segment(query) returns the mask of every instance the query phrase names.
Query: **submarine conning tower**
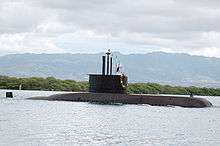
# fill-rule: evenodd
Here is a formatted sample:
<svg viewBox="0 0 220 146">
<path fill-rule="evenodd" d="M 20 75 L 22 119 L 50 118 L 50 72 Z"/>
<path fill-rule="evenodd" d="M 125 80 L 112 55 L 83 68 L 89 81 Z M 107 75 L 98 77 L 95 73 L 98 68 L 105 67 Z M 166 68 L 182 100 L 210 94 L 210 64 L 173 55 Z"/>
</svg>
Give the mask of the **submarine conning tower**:
<svg viewBox="0 0 220 146">
<path fill-rule="evenodd" d="M 113 62 L 112 55 L 110 50 L 108 50 L 108 52 L 103 56 L 102 57 L 102 74 L 89 74 L 89 92 L 100 93 L 119 93 L 123 94 L 127 93 L 127 83 L 128 81 L 127 76 L 122 73 L 119 72 L 120 67 L 118 65 L 116 69 L 116 74 L 112 75 L 113 69 Z"/>
</svg>

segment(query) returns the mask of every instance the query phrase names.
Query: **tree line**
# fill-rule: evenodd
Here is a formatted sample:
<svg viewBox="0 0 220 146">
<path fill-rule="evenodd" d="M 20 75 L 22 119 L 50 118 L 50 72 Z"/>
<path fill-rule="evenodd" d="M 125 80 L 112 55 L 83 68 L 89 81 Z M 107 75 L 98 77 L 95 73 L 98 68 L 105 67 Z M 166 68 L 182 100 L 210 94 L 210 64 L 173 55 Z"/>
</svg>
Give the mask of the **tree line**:
<svg viewBox="0 0 220 146">
<path fill-rule="evenodd" d="M 32 90 L 53 91 L 72 91 L 76 92 L 79 91 L 84 92 L 89 90 L 89 83 L 85 81 L 63 80 L 52 77 L 43 78 L 41 77 L 19 78 L 14 77 L 0 76 L 0 89 L 15 89 L 15 90 L 19 89 L 19 87 L 23 90 Z M 130 83 L 127 89 L 128 93 L 139 94 L 167 94 L 184 95 L 195 94 L 193 95 L 212 96 L 220 96 L 220 88 L 216 88 L 196 87 L 193 86 L 189 87 L 175 86 L 156 84 L 158 83 Z"/>
<path fill-rule="evenodd" d="M 0 89 L 13 89 L 18 90 L 20 85 L 22 90 L 33 90 L 52 91 L 88 91 L 88 83 L 86 82 L 77 82 L 73 80 L 63 80 L 57 79 L 53 77 L 49 77 L 45 78 L 39 77 L 21 78 L 11 77 L 4 76 L 0 76 Z"/>
</svg>

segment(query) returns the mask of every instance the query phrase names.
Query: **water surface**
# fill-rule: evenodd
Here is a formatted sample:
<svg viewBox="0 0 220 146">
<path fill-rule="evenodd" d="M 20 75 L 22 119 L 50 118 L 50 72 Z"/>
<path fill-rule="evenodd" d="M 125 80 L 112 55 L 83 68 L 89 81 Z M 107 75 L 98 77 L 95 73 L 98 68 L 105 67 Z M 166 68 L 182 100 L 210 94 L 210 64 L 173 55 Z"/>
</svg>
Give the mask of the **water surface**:
<svg viewBox="0 0 220 146">
<path fill-rule="evenodd" d="M 6 99 L 5 94 L 6 90 L 0 90 L 0 145 L 133 145 L 191 145 L 216 145 L 216 146 L 220 145 L 220 97 L 204 97 L 211 101 L 214 107 L 208 108 L 193 108 L 171 107 L 164 107 L 145 105 L 103 105 L 78 102 L 51 101 L 24 100 L 28 97 L 50 95 L 58 92 L 28 91 L 13 91 L 15 97 L 12 99 Z"/>
</svg>

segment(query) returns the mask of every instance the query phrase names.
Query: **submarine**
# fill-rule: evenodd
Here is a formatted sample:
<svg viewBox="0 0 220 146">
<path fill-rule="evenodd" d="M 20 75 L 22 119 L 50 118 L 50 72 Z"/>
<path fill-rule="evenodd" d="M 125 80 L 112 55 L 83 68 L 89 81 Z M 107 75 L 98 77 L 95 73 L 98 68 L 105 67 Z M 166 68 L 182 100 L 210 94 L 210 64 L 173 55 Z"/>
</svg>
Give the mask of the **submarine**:
<svg viewBox="0 0 220 146">
<path fill-rule="evenodd" d="M 40 100 L 61 101 L 84 102 L 100 103 L 109 104 L 147 104 L 153 106 L 177 106 L 191 108 L 199 108 L 210 107 L 213 105 L 207 99 L 203 98 L 196 97 L 190 96 L 183 96 L 167 95 L 145 94 L 131 94 L 127 93 L 128 77 L 124 73 L 120 72 L 120 66 L 116 66 L 116 72 L 117 73 L 113 74 L 113 62 L 112 55 L 110 49 L 102 58 L 102 74 L 89 74 L 89 92 L 77 92 L 58 94 L 42 97 L 32 97 L 27 99 L 36 100 Z"/>
</svg>

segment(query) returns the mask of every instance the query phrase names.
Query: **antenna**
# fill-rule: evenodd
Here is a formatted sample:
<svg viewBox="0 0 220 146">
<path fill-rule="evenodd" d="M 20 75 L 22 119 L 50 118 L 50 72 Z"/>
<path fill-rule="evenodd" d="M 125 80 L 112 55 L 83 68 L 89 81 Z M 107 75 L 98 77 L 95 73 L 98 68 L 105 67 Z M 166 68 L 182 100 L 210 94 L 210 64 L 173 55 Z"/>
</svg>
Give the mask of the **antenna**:
<svg viewBox="0 0 220 146">
<path fill-rule="evenodd" d="M 109 64 L 111 68 L 111 65 L 109 63 L 109 61 L 110 57 L 109 59 L 111 52 L 109 48 L 107 54 L 106 52 L 107 58 L 107 75 L 109 75 L 109 66 Z M 111 70 L 111 69 L 110 68 L 110 70 Z"/>
<path fill-rule="evenodd" d="M 107 36 L 107 49 L 111 48 L 110 47 L 110 44 L 109 46 L 110 42 L 109 40 L 110 36 L 110 33 L 108 33 Z"/>
</svg>

